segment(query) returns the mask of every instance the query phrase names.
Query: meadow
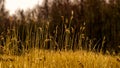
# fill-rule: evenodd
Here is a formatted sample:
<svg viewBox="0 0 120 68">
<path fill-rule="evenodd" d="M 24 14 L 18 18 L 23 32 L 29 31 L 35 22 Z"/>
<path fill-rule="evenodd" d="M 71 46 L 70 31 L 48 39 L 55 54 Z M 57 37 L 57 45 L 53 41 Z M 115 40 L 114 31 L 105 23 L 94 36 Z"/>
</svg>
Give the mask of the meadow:
<svg viewBox="0 0 120 68">
<path fill-rule="evenodd" d="M 114 5 L 111 1 L 110 4 L 109 4 L 104 1 L 99 0 L 93 1 L 95 0 L 86 0 L 85 2 L 82 0 L 81 1 L 77 0 L 72 3 L 70 0 L 54 0 L 49 4 L 48 0 L 45 0 L 44 5 L 42 6 L 38 5 L 33 9 L 29 10 L 29 9 L 26 11 L 18 9 L 15 15 L 11 16 L 9 16 L 9 12 L 4 8 L 4 0 L 0 1 L 1 8 L 0 11 L 0 68 L 120 68 L 120 27 L 119 29 L 120 21 L 119 2 L 116 1 Z"/>
<path fill-rule="evenodd" d="M 59 35 L 60 31 L 58 31 L 58 26 L 56 26 L 54 31 L 51 31 L 55 33 L 54 34 L 53 36 L 50 32 L 50 23 L 46 21 L 41 21 L 44 23 L 38 23 L 33 20 L 32 20 L 28 23 L 25 21 L 20 20 L 22 21 L 17 20 L 10 23 L 9 26 L 5 26 L 5 23 L 1 24 L 1 28 L 0 41 L 0 68 L 120 68 L 120 53 L 115 53 L 113 49 L 113 52 L 111 47 L 111 50 L 105 50 L 105 52 L 103 52 L 104 50 L 104 48 L 103 48 L 105 40 L 103 38 L 102 43 L 102 47 L 100 47 L 96 49 L 97 44 L 93 44 L 92 40 L 90 39 L 86 39 L 86 37 L 84 33 L 79 33 L 78 35 L 80 36 L 75 37 L 74 28 L 71 27 L 72 16 L 70 22 L 67 26 L 64 22 L 63 24 L 62 22 L 63 28 L 61 28 L 61 35 L 60 33 Z M 84 26 L 80 26 L 82 27 L 79 27 L 83 32 L 86 27 Z M 77 43 L 74 42 L 78 41 L 77 42 Z M 77 41 L 76 39 L 77 37 Z"/>
<path fill-rule="evenodd" d="M 46 25 L 41 27 L 34 23 L 30 23 L 30 24 L 22 24 L 18 25 L 18 24 L 15 25 L 19 27 L 11 26 L 14 28 L 9 28 L 6 34 L 1 34 L 1 44 L 4 44 L 4 46 L 1 46 L 0 49 L 0 54 L 1 52 L 0 59 L 0 68 L 120 68 L 120 56 L 113 53 L 112 55 L 108 50 L 104 55 L 102 51 L 98 52 L 94 51 L 95 50 L 90 48 L 87 50 L 85 49 L 80 45 L 82 40 L 80 35 L 79 42 L 79 47 L 74 50 L 71 50 L 73 49 L 69 47 L 72 46 L 71 42 L 69 42 L 74 40 L 72 39 L 68 39 L 70 38 L 69 34 L 69 29 L 66 29 L 67 33 L 62 35 L 66 38 L 65 41 L 64 41 L 66 45 L 61 49 L 59 47 L 60 43 L 59 45 L 58 43 L 64 42 L 60 40 L 57 43 L 55 39 L 58 37 L 52 37 L 48 38 L 48 29 Z M 88 45 L 91 46 L 92 44 Z M 55 33 L 57 33 L 56 31 Z M 21 37 L 23 38 L 20 38 Z"/>
<path fill-rule="evenodd" d="M 77 52 L 69 51 L 60 51 L 44 50 L 34 49 L 32 50 L 28 53 L 26 53 L 20 56 L 10 55 L 0 55 L 0 68 L 120 68 L 120 57 L 118 56 L 103 55 L 100 53 L 96 53 L 84 51 L 75 51 Z"/>
</svg>

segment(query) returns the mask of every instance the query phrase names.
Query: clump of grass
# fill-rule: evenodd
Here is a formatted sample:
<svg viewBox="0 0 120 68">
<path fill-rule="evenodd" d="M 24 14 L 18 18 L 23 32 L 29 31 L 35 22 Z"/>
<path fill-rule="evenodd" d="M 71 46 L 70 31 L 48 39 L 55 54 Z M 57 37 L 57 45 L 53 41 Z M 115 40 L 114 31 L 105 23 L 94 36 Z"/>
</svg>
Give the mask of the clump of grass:
<svg viewBox="0 0 120 68">
<path fill-rule="evenodd" d="M 87 50 L 91 51 L 96 49 L 97 44 L 95 45 L 93 44 L 93 40 L 88 38 L 85 34 L 86 26 L 86 22 L 81 23 L 80 27 L 78 27 L 78 31 L 75 31 L 77 26 L 78 25 L 73 26 L 73 23 L 76 23 L 72 21 L 74 20 L 74 11 L 71 11 L 71 16 L 72 17 L 68 18 L 65 16 L 61 16 L 61 22 L 57 23 L 58 24 L 54 23 L 51 24 L 56 25 L 54 29 L 52 30 L 50 27 L 51 21 L 47 20 L 43 20 L 43 18 L 40 22 L 36 22 L 33 20 L 15 20 L 17 22 L 11 23 L 10 22 L 10 27 L 3 27 L 3 29 L 6 29 L 6 31 L 1 29 L 3 32 L 1 32 L 0 37 L 0 45 L 2 45 L 8 54 L 21 54 L 26 52 L 27 51 L 32 49 L 33 48 L 45 49 L 56 50 Z M 106 37 L 104 37 L 103 41 L 101 46 L 103 47 L 97 49 L 101 50 L 99 51 L 102 53 L 104 46 L 106 39 Z M 2 28 L 2 25 L 3 25 L 2 23 L 0 27 Z M 52 34 L 53 32 L 54 34 L 53 36 Z M 50 32 L 51 30 L 51 33 Z"/>
</svg>

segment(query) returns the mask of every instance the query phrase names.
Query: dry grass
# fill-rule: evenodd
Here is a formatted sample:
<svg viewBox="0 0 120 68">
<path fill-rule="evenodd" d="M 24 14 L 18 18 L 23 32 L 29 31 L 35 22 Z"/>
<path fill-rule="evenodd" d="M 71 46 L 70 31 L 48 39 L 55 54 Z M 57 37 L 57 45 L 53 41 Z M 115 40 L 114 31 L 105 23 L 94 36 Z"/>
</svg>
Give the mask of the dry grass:
<svg viewBox="0 0 120 68">
<path fill-rule="evenodd" d="M 97 53 L 82 51 L 75 51 L 77 52 L 69 51 L 58 51 L 54 52 L 56 51 L 43 50 L 33 49 L 35 50 L 31 50 L 30 52 L 20 56 L 5 55 L 1 55 L 0 58 L 0 68 L 120 68 L 120 56 L 113 56 L 107 55 L 103 55 L 99 53 L 95 54 Z"/>
</svg>

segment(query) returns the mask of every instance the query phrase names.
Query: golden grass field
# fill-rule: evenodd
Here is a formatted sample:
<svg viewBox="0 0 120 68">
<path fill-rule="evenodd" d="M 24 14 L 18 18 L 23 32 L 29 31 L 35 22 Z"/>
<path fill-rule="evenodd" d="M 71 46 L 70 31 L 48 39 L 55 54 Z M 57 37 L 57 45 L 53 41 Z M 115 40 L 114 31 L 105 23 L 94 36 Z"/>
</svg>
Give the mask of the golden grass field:
<svg viewBox="0 0 120 68">
<path fill-rule="evenodd" d="M 21 55 L 22 56 L 9 55 L 3 54 L 5 55 L 0 55 L 0 68 L 120 68 L 120 56 L 113 56 L 107 55 L 103 55 L 99 53 L 88 52 L 84 51 L 75 51 L 77 52 L 69 51 L 58 51 L 46 50 L 42 50 L 34 49 L 32 50 L 28 53 Z"/>
</svg>

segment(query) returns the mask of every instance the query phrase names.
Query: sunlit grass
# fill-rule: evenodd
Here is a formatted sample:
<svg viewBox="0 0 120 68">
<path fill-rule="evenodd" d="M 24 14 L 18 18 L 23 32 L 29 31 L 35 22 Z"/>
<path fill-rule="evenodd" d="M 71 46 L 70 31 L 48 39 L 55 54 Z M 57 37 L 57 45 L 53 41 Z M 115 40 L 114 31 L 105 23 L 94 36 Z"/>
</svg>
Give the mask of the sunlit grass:
<svg viewBox="0 0 120 68">
<path fill-rule="evenodd" d="M 0 58 L 0 68 L 120 68 L 120 57 L 118 56 L 113 56 L 115 57 L 108 55 L 103 55 L 99 53 L 88 52 L 84 51 L 75 51 L 77 52 L 69 51 L 58 51 L 42 50 L 34 49 L 30 51 L 30 52 L 20 56 L 5 55 L 1 55 Z"/>
</svg>

